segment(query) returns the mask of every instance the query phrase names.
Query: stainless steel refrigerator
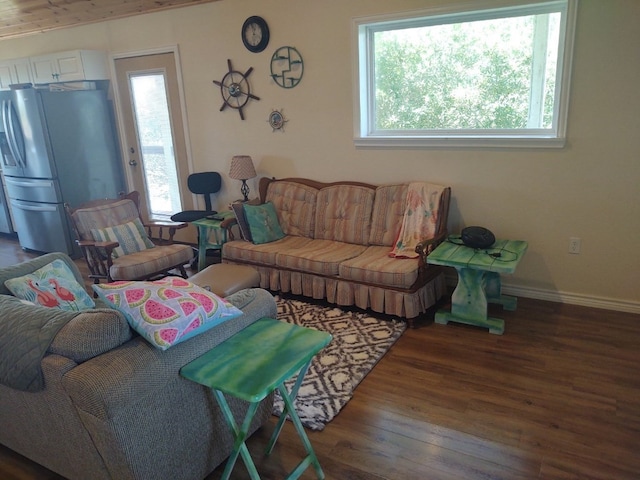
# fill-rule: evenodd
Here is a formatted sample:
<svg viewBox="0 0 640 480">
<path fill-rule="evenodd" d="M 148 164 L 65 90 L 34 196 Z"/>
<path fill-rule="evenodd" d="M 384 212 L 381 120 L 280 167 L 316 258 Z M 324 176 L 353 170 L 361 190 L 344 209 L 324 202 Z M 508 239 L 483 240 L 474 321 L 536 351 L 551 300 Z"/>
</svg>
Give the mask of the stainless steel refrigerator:
<svg viewBox="0 0 640 480">
<path fill-rule="evenodd" d="M 0 141 L 2 152 L 2 167 L 8 196 L 20 244 L 23 248 L 43 252 L 61 251 L 72 255 L 77 252 L 64 208 L 65 203 L 75 206 L 88 201 L 103 198 L 115 198 L 123 189 L 123 175 L 110 103 L 104 90 L 56 91 L 27 88 L 0 93 L 3 130 L 6 141 Z"/>
</svg>

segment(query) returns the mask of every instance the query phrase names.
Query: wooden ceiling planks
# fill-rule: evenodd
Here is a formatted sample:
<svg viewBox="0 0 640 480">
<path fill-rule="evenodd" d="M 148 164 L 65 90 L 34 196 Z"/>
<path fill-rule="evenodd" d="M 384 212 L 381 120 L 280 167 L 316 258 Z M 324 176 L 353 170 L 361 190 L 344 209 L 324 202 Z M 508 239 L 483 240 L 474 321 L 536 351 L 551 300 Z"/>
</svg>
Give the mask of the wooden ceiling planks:
<svg viewBox="0 0 640 480">
<path fill-rule="evenodd" d="M 0 40 L 10 38 L 78 25 L 91 23 L 156 11 L 192 5 L 207 3 L 219 0 L 0 0 Z"/>
</svg>

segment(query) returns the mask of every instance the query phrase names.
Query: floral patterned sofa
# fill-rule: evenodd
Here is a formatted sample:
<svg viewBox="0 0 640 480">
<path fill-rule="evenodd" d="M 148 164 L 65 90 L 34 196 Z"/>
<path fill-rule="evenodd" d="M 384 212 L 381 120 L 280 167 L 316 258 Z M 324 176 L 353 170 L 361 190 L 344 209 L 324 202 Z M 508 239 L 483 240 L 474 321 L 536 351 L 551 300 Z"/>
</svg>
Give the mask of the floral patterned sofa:
<svg viewBox="0 0 640 480">
<path fill-rule="evenodd" d="M 229 241 L 223 245 L 222 258 L 223 263 L 251 265 L 260 272 L 262 288 L 320 299 L 342 306 L 354 306 L 408 319 L 410 324 L 443 296 L 446 290 L 443 269 L 426 263 L 426 257 L 447 235 L 447 220 L 451 188 L 420 183 L 383 185 L 378 186 L 348 181 L 325 183 L 299 178 L 262 178 L 260 182 L 260 201 L 274 210 L 276 219 L 256 217 L 253 213 L 254 205 L 233 205 L 242 238 Z M 405 245 L 405 259 L 391 256 L 405 231 L 404 224 L 411 225 L 411 214 L 417 215 L 416 204 L 424 203 L 420 214 L 431 222 L 431 234 L 412 245 Z M 409 201 L 411 187 L 424 188 L 425 184 L 437 193 L 429 199 L 416 197 Z M 270 222 L 275 223 L 282 233 L 265 242 L 263 232 L 257 232 L 261 223 L 268 228 Z M 259 238 L 260 242 L 252 241 L 252 233 Z M 231 233 L 233 221 L 228 226 Z"/>
</svg>

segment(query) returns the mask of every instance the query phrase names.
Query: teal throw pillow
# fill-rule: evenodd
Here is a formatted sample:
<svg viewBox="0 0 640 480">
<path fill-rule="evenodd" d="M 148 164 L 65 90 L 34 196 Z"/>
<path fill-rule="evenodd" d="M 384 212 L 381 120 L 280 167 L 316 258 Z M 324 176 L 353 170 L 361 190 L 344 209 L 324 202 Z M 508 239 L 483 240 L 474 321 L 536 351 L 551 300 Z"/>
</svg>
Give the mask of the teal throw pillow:
<svg viewBox="0 0 640 480">
<path fill-rule="evenodd" d="M 94 241 L 101 242 L 105 242 L 114 241 L 119 243 L 119 246 L 114 249 L 112 253 L 113 258 L 115 258 L 151 248 L 155 246 L 148 237 L 143 225 L 139 219 L 135 219 L 134 221 L 112 227 L 108 227 L 100 229 L 92 229 L 91 232 Z"/>
<path fill-rule="evenodd" d="M 252 205 L 244 204 L 244 212 L 250 231 L 253 244 L 260 244 L 272 242 L 283 238 L 285 235 L 278 221 L 277 215 L 274 206 L 271 202 L 260 205 Z"/>
<path fill-rule="evenodd" d="M 19 277 L 12 278 L 5 281 L 5 286 L 15 297 L 32 302 L 37 305 L 65 310 L 79 311 L 94 308 L 96 304 L 78 281 L 69 267 L 63 260 L 57 259 L 52 262 L 29 274 Z"/>
</svg>

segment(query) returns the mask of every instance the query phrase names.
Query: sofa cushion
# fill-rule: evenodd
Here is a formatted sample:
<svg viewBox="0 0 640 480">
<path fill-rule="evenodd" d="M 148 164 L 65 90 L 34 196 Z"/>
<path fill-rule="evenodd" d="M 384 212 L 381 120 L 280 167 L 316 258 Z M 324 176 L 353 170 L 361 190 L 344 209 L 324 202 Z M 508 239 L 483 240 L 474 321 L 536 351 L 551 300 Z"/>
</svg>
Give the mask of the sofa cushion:
<svg viewBox="0 0 640 480">
<path fill-rule="evenodd" d="M 98 242 L 118 242 L 119 246 L 113 249 L 112 256 L 116 258 L 150 248 L 156 247 L 148 237 L 140 220 L 137 218 L 132 221 L 119 225 L 95 229 L 91 229 L 91 233 L 94 240 Z"/>
<path fill-rule="evenodd" d="M 241 311 L 216 295 L 188 281 L 178 277 L 166 277 L 161 280 L 148 282 L 116 282 L 93 286 L 94 291 L 105 301 L 109 303 L 126 317 L 131 327 L 156 348 L 164 350 L 203 332 L 223 322 L 242 315 Z"/>
<path fill-rule="evenodd" d="M 371 222 L 371 231 L 369 239 L 369 245 L 382 245 L 391 247 L 396 240 L 402 224 L 405 208 L 408 186 L 407 184 L 392 184 L 380 186 L 376 189 Z"/>
<path fill-rule="evenodd" d="M 271 202 L 260 205 L 250 205 L 246 204 L 243 206 L 244 214 L 248 224 L 251 235 L 251 239 L 252 243 L 257 244 L 269 243 L 281 239 L 285 235 L 279 223 L 277 215 L 274 206 Z"/>
<path fill-rule="evenodd" d="M 375 189 L 356 185 L 335 185 L 321 189 L 318 194 L 316 210 L 315 235 L 316 239 L 330 240 L 368 246 L 371 226 L 371 218 Z"/>
<path fill-rule="evenodd" d="M 134 278 L 143 278 L 160 271 L 168 265 L 176 265 L 189 263 L 193 257 L 193 250 L 189 245 L 177 244 L 171 244 L 156 248 L 148 249 L 114 259 L 110 271 L 112 280 L 124 280 Z"/>
<path fill-rule="evenodd" d="M 267 191 L 265 201 L 273 203 L 278 216 L 281 227 L 286 235 L 300 236 L 310 238 L 314 238 L 314 232 L 316 205 L 318 190 L 310 186 L 292 181 L 277 181 L 270 184 Z"/>
<path fill-rule="evenodd" d="M 359 256 L 346 260 L 339 265 L 339 275 L 341 279 L 350 280 L 388 287 L 407 288 L 411 287 L 417 279 L 418 275 L 418 260 L 405 258 L 402 259 L 389 257 L 389 247 L 385 246 L 370 246 Z"/>
<path fill-rule="evenodd" d="M 77 311 L 93 308 L 95 304 L 92 298 L 88 295 L 83 286 L 76 279 L 73 272 L 63 260 L 58 259 L 28 274 L 6 280 L 5 285 L 11 292 L 15 296 L 42 306 Z"/>
<path fill-rule="evenodd" d="M 334 276 L 338 274 L 340 263 L 358 256 L 365 251 L 367 247 L 366 246 L 328 240 L 314 240 L 301 247 L 296 249 L 284 250 L 277 255 L 276 260 L 277 266 L 300 271 Z"/>
<path fill-rule="evenodd" d="M 285 236 L 283 239 L 268 243 L 258 245 L 248 242 L 240 240 L 227 242 L 223 245 L 222 254 L 223 259 L 228 258 L 235 260 L 264 265 L 275 265 L 276 261 L 276 257 L 279 252 L 287 251 L 302 247 L 312 241 L 311 239 L 297 236 Z"/>
</svg>

